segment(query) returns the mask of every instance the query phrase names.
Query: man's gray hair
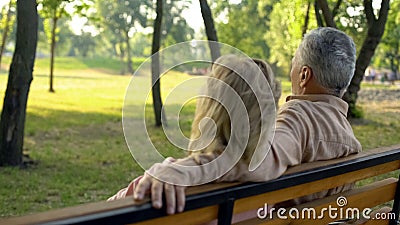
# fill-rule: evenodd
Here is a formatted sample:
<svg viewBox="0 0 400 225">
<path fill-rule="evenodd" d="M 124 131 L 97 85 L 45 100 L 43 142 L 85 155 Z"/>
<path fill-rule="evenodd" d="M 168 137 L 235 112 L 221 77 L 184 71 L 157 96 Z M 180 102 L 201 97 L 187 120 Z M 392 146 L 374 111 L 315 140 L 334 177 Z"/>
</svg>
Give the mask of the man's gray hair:
<svg viewBox="0 0 400 225">
<path fill-rule="evenodd" d="M 315 29 L 306 34 L 298 50 L 299 62 L 301 66 L 307 66 L 311 67 L 318 83 L 325 88 L 326 88 L 335 95 L 340 96 L 348 86 L 354 74 L 356 58 L 356 49 L 353 40 L 343 32 L 333 28 L 325 27 Z"/>
</svg>

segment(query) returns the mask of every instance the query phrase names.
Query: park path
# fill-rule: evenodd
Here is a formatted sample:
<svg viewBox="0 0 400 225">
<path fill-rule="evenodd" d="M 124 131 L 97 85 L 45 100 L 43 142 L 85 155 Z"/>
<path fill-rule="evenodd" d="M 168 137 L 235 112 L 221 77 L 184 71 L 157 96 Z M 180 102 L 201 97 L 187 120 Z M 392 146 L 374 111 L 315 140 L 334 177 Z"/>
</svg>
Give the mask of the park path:
<svg viewBox="0 0 400 225">
<path fill-rule="evenodd" d="M 400 101 L 400 88 L 396 89 L 361 89 L 359 93 L 359 100 L 360 102 L 383 101 Z"/>
</svg>

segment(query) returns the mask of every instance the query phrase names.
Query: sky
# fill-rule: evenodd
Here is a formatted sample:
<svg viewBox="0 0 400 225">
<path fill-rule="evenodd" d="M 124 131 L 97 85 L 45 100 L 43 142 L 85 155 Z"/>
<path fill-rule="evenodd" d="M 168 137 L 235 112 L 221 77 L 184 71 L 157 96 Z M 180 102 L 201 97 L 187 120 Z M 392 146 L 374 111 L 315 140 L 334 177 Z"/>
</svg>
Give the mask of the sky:
<svg viewBox="0 0 400 225">
<path fill-rule="evenodd" d="M 3 8 L 3 6 L 9 3 L 9 0 L 0 0 L 0 8 Z"/>
<path fill-rule="evenodd" d="M 203 25 L 203 21 L 200 8 L 198 1 L 194 1 L 188 8 L 182 11 L 182 15 L 185 19 L 190 27 L 192 27 L 196 32 L 200 30 L 200 29 Z"/>
</svg>

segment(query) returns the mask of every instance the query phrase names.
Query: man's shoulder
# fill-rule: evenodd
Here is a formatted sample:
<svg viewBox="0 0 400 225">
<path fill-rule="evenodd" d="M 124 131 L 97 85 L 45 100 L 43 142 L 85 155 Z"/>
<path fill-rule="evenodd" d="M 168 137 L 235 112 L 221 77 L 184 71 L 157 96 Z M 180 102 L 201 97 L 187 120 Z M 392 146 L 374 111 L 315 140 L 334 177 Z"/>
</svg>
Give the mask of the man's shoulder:
<svg viewBox="0 0 400 225">
<path fill-rule="evenodd" d="M 299 99 L 292 99 L 292 100 L 285 102 L 282 106 L 281 105 L 279 110 L 281 113 L 289 111 L 302 111 L 302 108 L 306 107 L 310 107 L 312 105 L 316 103 L 310 101 Z"/>
<path fill-rule="evenodd" d="M 335 96 L 329 95 L 305 95 L 303 96 L 289 96 L 286 102 L 281 107 L 280 113 L 285 113 L 285 111 L 296 111 L 304 113 L 310 113 L 319 112 L 317 113 L 334 111 L 346 115 L 348 106 L 346 102 L 339 98 Z"/>
<path fill-rule="evenodd" d="M 302 123 L 302 121 L 307 120 L 309 116 L 307 115 L 306 108 L 311 108 L 306 106 L 307 105 L 306 101 L 302 100 L 295 99 L 287 102 L 280 106 L 279 110 L 277 114 L 277 122 L 285 122 L 285 123 L 289 121 L 291 125 Z"/>
</svg>

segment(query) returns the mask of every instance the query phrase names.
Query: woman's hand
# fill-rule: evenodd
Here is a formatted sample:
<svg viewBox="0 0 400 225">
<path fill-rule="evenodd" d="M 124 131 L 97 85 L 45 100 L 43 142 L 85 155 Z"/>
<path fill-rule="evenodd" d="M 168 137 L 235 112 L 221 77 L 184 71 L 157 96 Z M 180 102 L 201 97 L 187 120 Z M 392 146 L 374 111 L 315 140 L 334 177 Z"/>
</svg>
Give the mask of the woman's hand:
<svg viewBox="0 0 400 225">
<path fill-rule="evenodd" d="M 168 214 L 173 214 L 177 211 L 178 213 L 183 211 L 185 204 L 185 191 L 186 187 L 166 183 L 159 180 L 153 177 L 146 172 L 143 177 L 139 182 L 137 186 L 134 191 L 134 196 L 133 194 L 135 200 L 143 200 L 144 197 L 150 190 L 152 203 L 153 207 L 158 209 L 162 208 L 162 197 L 164 191 L 166 202 L 166 208 Z M 154 164 L 151 169 L 155 171 L 163 168 L 155 168 L 163 166 L 160 164 Z M 172 158 L 167 158 L 174 163 L 175 159 Z"/>
</svg>

